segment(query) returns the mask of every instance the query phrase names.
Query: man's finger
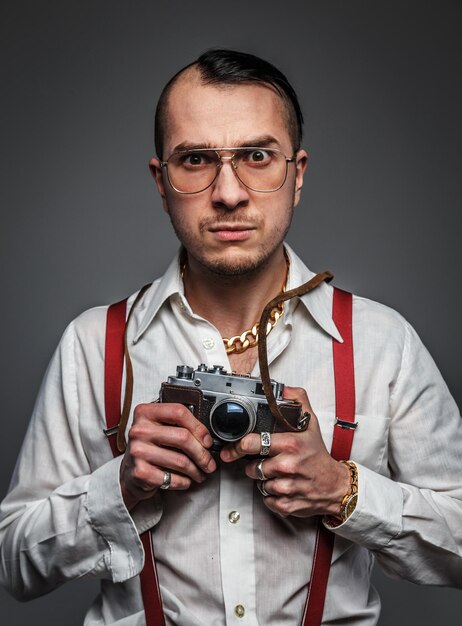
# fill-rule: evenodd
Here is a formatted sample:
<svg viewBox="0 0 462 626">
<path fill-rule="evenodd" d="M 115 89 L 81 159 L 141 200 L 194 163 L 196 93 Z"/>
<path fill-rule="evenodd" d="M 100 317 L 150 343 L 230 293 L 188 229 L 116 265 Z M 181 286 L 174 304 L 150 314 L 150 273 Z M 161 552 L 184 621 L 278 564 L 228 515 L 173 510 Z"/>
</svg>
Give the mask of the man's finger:
<svg viewBox="0 0 462 626">
<path fill-rule="evenodd" d="M 307 412 L 311 413 L 313 412 L 306 390 L 300 387 L 290 387 L 285 384 L 283 392 L 283 398 L 286 400 L 293 400 L 299 402 L 302 406 L 303 412 L 307 411 Z"/>
<path fill-rule="evenodd" d="M 179 450 L 172 449 L 155 445 L 137 443 L 137 469 L 141 468 L 141 475 L 137 475 L 137 470 L 135 470 L 135 476 L 143 482 L 147 481 L 152 482 L 149 478 L 145 477 L 144 474 L 146 467 L 146 463 L 153 468 L 154 471 L 160 468 L 187 476 L 196 482 L 201 483 L 205 478 L 204 474 L 192 460 L 185 454 Z M 154 474 L 159 473 L 155 471 Z"/>
<path fill-rule="evenodd" d="M 263 445 L 260 433 L 250 433 L 237 442 L 228 445 L 223 448 L 220 455 L 223 461 L 227 462 L 231 462 L 244 457 L 261 455 Z M 281 438 L 285 436 L 285 433 L 271 433 L 271 441 L 268 453 L 261 456 L 270 457 L 280 453 L 284 449 Z"/>
<path fill-rule="evenodd" d="M 152 462 L 156 465 L 167 466 L 181 471 L 181 464 L 187 465 L 185 460 L 176 460 L 176 466 L 165 465 L 162 460 L 156 461 L 153 457 L 157 454 L 156 449 L 164 451 L 174 452 L 176 456 L 180 454 L 182 458 L 187 459 L 196 467 L 201 469 L 207 473 L 213 472 L 216 468 L 216 463 L 209 451 L 202 446 L 186 429 L 162 426 L 156 425 L 156 429 L 151 442 L 146 442 L 146 446 L 148 458 L 153 458 Z"/>
<path fill-rule="evenodd" d="M 248 463 L 245 468 L 245 472 L 248 477 L 257 480 L 264 481 L 277 476 L 273 469 L 273 465 L 272 458 L 262 458 L 257 461 Z"/>
<path fill-rule="evenodd" d="M 138 490 L 139 496 L 144 499 L 146 493 L 155 492 L 162 487 L 165 482 L 166 474 L 169 474 L 169 490 L 185 490 L 189 488 L 191 484 L 191 478 L 186 476 L 169 471 L 160 467 L 155 467 L 147 463 L 139 466 L 138 474 L 142 479 L 136 475 L 135 480 L 135 490 Z"/>
<path fill-rule="evenodd" d="M 201 444 L 207 448 L 211 447 L 213 440 L 208 430 L 184 405 L 175 403 L 150 403 L 148 404 L 141 404 L 136 407 L 134 413 L 134 427 L 139 422 L 147 421 L 168 424 L 174 426 L 181 426 L 189 431 Z"/>
</svg>

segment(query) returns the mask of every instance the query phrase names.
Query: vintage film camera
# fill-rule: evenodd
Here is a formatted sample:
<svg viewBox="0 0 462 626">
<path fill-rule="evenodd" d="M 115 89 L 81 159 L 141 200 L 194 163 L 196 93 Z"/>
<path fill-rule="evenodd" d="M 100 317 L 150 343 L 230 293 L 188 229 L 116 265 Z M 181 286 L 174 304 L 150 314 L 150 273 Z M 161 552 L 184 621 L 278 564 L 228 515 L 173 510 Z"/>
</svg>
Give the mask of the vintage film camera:
<svg viewBox="0 0 462 626">
<path fill-rule="evenodd" d="M 229 373 L 221 366 L 207 367 L 204 363 L 195 368 L 185 365 L 177 366 L 176 376 L 169 376 L 167 382 L 161 385 L 159 402 L 178 403 L 185 405 L 193 414 L 200 421 L 208 428 L 213 440 L 212 451 L 219 451 L 225 444 L 237 441 L 250 432 L 272 432 L 277 430 L 276 421 L 271 412 L 263 390 L 261 379 L 254 377 Z M 296 402 L 282 399 L 284 384 L 271 380 L 272 389 L 282 415 L 292 424 L 296 424 L 301 415 L 301 405 Z"/>
</svg>

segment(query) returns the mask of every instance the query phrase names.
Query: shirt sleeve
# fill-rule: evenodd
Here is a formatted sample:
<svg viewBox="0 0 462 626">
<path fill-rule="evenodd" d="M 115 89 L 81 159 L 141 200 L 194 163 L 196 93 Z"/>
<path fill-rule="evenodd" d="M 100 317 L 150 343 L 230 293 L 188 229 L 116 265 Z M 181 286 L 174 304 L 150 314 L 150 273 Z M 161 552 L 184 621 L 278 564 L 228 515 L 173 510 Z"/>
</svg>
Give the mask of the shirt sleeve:
<svg viewBox="0 0 462 626">
<path fill-rule="evenodd" d="M 359 464 L 358 501 L 355 511 L 334 532 L 371 550 L 376 556 L 384 571 L 392 577 L 403 578 L 416 583 L 462 587 L 462 422 L 457 406 L 431 357 L 414 330 L 407 324 L 400 372 L 390 396 L 390 408 L 391 422 L 389 434 L 388 468 L 390 476 L 383 476 Z"/>
<path fill-rule="evenodd" d="M 157 523 L 160 514 L 154 502 L 144 506 L 144 510 L 131 516 L 124 505 L 119 484 L 119 470 L 121 458 L 112 459 L 108 447 L 104 451 L 104 461 L 98 467 L 82 440 L 82 412 L 89 409 L 81 407 L 79 386 L 84 384 L 86 393 L 91 377 L 88 361 L 82 354 L 73 322 L 66 331 L 50 363 L 40 390 L 31 420 L 13 476 L 8 494 L 0 507 L 0 580 L 17 599 L 29 599 L 43 594 L 68 580 L 89 574 L 116 582 L 122 582 L 138 574 L 143 567 L 144 555 L 138 532 Z M 98 417 L 94 415 L 96 431 Z"/>
</svg>

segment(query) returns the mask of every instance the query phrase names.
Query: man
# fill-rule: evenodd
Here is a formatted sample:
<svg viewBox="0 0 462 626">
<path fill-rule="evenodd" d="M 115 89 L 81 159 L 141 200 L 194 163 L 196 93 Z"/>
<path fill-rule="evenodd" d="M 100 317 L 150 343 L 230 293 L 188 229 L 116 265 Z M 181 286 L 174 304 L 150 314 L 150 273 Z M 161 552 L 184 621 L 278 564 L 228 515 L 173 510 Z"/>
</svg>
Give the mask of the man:
<svg viewBox="0 0 462 626">
<path fill-rule="evenodd" d="M 359 297 L 353 299 L 353 330 L 357 429 L 349 459 L 335 460 L 329 452 L 336 418 L 332 347 L 345 341 L 332 318 L 333 289 L 325 283 L 275 309 L 266 340 L 272 379 L 285 383 L 284 399 L 301 402 L 301 420 L 308 428 L 273 433 L 268 441 L 255 431 L 213 453 L 210 430 L 183 403 L 154 403 L 161 385 L 181 365 L 221 365 L 227 370 L 259 377 L 255 326 L 266 303 L 282 291 L 296 288 L 314 276 L 284 242 L 302 187 L 308 154 L 300 147 L 302 118 L 295 93 L 277 68 L 251 55 L 218 50 L 206 53 L 174 77 L 162 93 L 156 116 L 156 156 L 149 165 L 182 248 L 166 272 L 136 301 L 130 297 L 127 345 L 133 369 L 133 410 L 126 432 L 125 454 L 113 459 L 105 433 L 104 362 L 106 306 L 88 311 L 70 324 L 48 369 L 8 495 L 1 509 L 2 579 L 16 597 L 29 598 L 46 592 L 67 580 L 89 574 L 102 579 L 102 594 L 86 615 L 85 624 L 144 624 L 144 612 L 138 576 L 145 560 L 139 534 L 151 528 L 166 624 L 204 624 L 300 625 L 306 598 L 319 516 L 336 537 L 322 623 L 376 624 L 381 604 L 369 581 L 374 554 L 388 573 L 420 583 L 460 586 L 462 581 L 461 537 L 462 489 L 460 474 L 462 429 L 458 411 L 440 375 L 412 328 L 394 311 Z"/>
</svg>

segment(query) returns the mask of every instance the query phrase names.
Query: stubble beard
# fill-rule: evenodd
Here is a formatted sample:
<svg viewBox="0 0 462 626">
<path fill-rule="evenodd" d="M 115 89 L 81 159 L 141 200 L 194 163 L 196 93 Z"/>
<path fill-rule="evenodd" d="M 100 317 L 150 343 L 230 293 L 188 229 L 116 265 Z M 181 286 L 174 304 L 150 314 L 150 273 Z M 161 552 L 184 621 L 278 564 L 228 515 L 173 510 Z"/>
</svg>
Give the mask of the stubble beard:
<svg viewBox="0 0 462 626">
<path fill-rule="evenodd" d="M 235 259 L 227 255 L 219 256 L 214 256 L 203 254 L 201 244 L 186 226 L 182 224 L 181 218 L 173 218 L 170 209 L 168 212 L 174 231 L 177 237 L 189 256 L 193 257 L 206 271 L 223 278 L 257 274 L 266 266 L 270 258 L 284 241 L 292 221 L 294 208 L 293 203 L 287 208 L 288 218 L 281 228 L 274 230 L 271 237 L 264 245 L 260 244 L 257 249 L 245 256 L 240 253 Z M 257 229 L 262 219 L 257 218 L 245 219 L 238 213 L 233 215 L 228 212 L 221 213 L 217 212 L 213 218 L 204 219 L 199 224 L 199 233 L 205 232 L 212 226 L 216 226 L 222 223 L 230 224 L 234 223 L 251 222 Z"/>
</svg>

